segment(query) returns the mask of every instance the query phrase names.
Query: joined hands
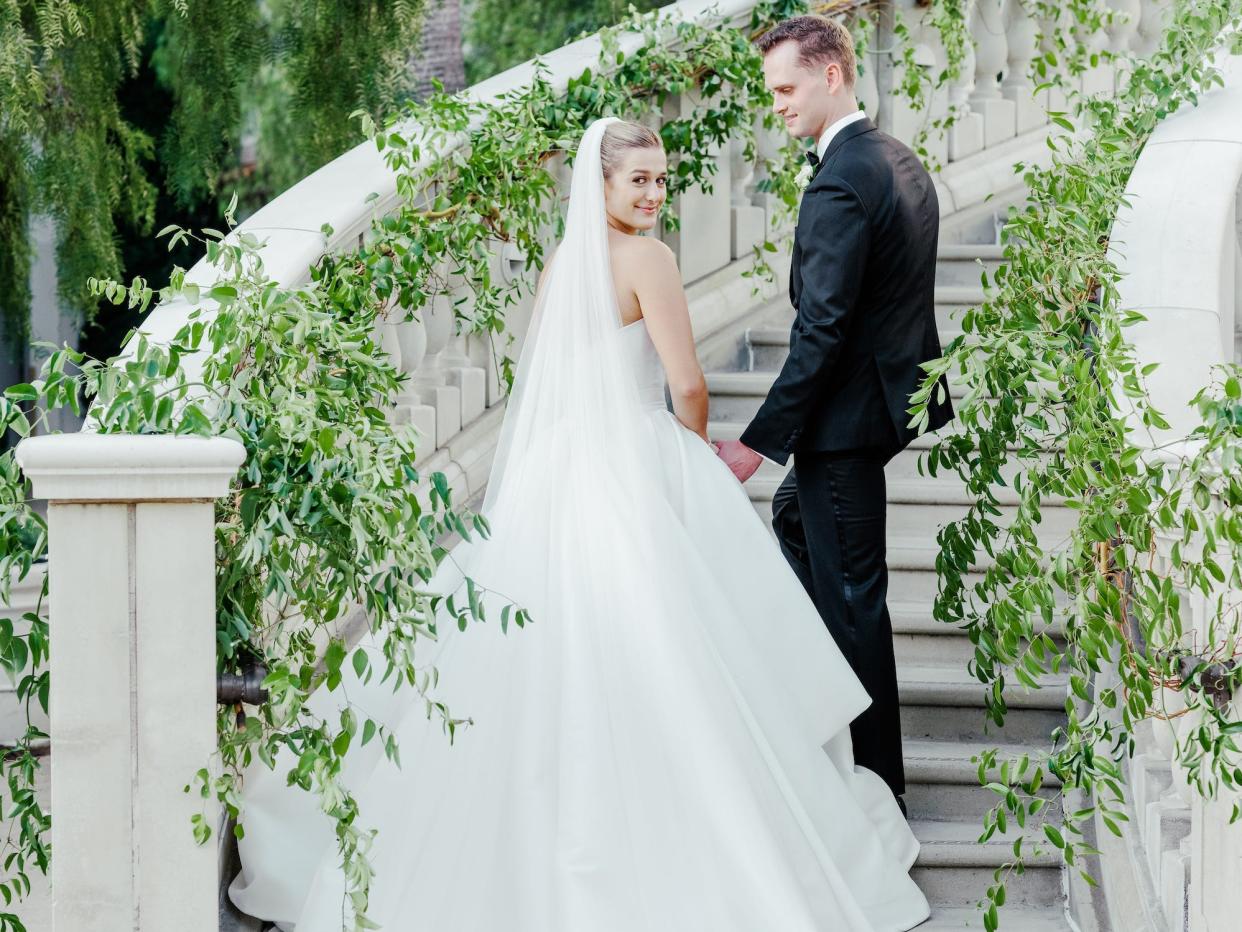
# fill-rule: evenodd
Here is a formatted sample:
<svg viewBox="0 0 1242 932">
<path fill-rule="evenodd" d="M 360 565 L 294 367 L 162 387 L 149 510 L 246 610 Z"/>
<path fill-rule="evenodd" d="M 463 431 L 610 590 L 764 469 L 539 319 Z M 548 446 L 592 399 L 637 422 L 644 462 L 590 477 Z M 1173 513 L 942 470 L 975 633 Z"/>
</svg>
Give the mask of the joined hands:
<svg viewBox="0 0 1242 932">
<path fill-rule="evenodd" d="M 738 440 L 727 440 L 723 441 L 712 442 L 712 446 L 717 454 L 726 464 L 739 482 L 744 483 L 752 476 L 762 463 L 762 456 Z"/>
</svg>

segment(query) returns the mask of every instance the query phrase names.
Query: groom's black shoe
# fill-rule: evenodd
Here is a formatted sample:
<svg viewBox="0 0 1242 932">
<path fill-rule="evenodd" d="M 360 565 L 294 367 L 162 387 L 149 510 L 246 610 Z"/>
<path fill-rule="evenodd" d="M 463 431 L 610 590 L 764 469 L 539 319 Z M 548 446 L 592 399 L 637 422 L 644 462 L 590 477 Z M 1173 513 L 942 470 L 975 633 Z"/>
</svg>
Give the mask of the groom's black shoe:
<svg viewBox="0 0 1242 932">
<path fill-rule="evenodd" d="M 903 796 L 897 795 L 895 799 L 902 814 L 902 816 L 908 820 L 908 813 L 906 804 L 904 800 Z"/>
</svg>

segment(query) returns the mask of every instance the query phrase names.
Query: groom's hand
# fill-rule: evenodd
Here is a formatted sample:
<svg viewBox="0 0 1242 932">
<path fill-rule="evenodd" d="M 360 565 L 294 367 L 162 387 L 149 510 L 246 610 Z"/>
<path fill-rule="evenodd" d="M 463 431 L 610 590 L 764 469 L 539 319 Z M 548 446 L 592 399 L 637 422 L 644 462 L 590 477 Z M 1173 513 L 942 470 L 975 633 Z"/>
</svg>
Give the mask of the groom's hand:
<svg viewBox="0 0 1242 932">
<path fill-rule="evenodd" d="M 757 453 L 738 440 L 725 440 L 718 443 L 717 453 L 740 482 L 744 483 L 752 476 L 762 463 L 762 456 Z"/>
</svg>

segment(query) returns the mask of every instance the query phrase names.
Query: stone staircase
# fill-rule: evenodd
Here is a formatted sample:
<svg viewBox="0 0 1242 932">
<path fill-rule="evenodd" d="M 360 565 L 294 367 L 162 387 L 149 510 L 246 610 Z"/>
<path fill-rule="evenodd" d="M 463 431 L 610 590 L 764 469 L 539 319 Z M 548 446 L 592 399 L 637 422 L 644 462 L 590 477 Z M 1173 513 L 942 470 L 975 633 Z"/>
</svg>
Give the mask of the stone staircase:
<svg viewBox="0 0 1242 932">
<path fill-rule="evenodd" d="M 974 650 L 964 632 L 932 619 L 932 606 L 938 585 L 934 566 L 937 528 L 965 512 L 969 501 L 956 478 L 919 476 L 918 459 L 933 443 L 923 436 L 887 466 L 889 598 L 899 676 L 910 821 L 923 846 L 913 874 L 934 906 L 926 930 L 983 928 L 977 904 L 993 881 L 993 871 L 1012 856 L 1013 835 L 997 836 L 980 845 L 983 816 L 997 798 L 979 785 L 973 755 L 986 748 L 1001 747 L 1003 757 L 1036 750 L 1064 717 L 1065 678 L 1051 677 L 1048 688 L 1028 693 L 1018 685 L 1007 698 L 1010 710 L 1004 729 L 986 728 L 982 686 L 966 669 Z M 755 313 L 724 369 L 707 373 L 711 396 L 709 433 L 715 439 L 735 438 L 757 410 L 787 354 L 792 313 L 783 297 Z M 1058 863 L 1043 857 L 1022 875 L 1007 878 L 1007 905 L 1001 912 L 1001 928 L 1021 932 L 1067 931 L 1063 872 Z M 936 311 L 942 343 L 961 332 L 956 312 L 983 299 L 979 263 L 994 269 L 1002 255 L 994 244 L 942 245 L 937 270 Z M 786 471 L 767 461 L 746 485 L 755 509 L 770 521 L 772 496 Z M 1045 530 L 1054 541 L 1063 535 L 1072 518 L 1067 509 L 1051 507 L 1044 511 Z M 1056 780 L 1048 775 L 1045 793 L 1056 794 Z"/>
</svg>

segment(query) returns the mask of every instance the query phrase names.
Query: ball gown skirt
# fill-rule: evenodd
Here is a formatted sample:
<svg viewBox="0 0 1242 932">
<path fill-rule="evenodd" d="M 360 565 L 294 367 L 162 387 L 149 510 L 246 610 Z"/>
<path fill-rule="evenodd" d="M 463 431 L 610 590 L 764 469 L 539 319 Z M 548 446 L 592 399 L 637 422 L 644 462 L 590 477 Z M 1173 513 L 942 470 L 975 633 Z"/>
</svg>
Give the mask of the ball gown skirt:
<svg viewBox="0 0 1242 932">
<path fill-rule="evenodd" d="M 556 457 L 573 457 L 573 437 L 543 451 L 527 451 L 521 475 L 489 514 L 494 536 L 461 544 L 430 587 L 455 586 L 463 571 L 487 589 L 488 621 L 461 632 L 449 620 L 421 656 L 441 674 L 435 694 L 457 716 L 473 719 L 452 741 L 412 688 L 357 680 L 350 669 L 340 690 L 314 694 L 311 708 L 334 721 L 343 697 L 397 734 L 402 767 L 387 761 L 378 740 L 351 750 L 343 777 L 360 803 L 360 823 L 379 829 L 369 856 L 375 868 L 368 916 L 390 932 L 897 932 L 927 918 L 928 902 L 908 875 L 919 847 L 888 788 L 875 774 L 853 765 L 848 724 L 870 702 L 742 488 L 720 460 L 665 409 L 662 369 L 642 320 L 619 331 L 638 380 L 664 500 L 637 513 L 609 476 L 570 476 L 553 489 L 540 480 Z M 285 754 L 274 772 L 257 763 L 246 775 L 242 869 L 229 890 L 239 909 L 297 932 L 338 932 L 345 912 L 334 834 L 312 795 L 284 784 L 292 759 Z M 533 624 L 500 632 L 500 607 L 511 599 L 530 610 Z"/>
</svg>

